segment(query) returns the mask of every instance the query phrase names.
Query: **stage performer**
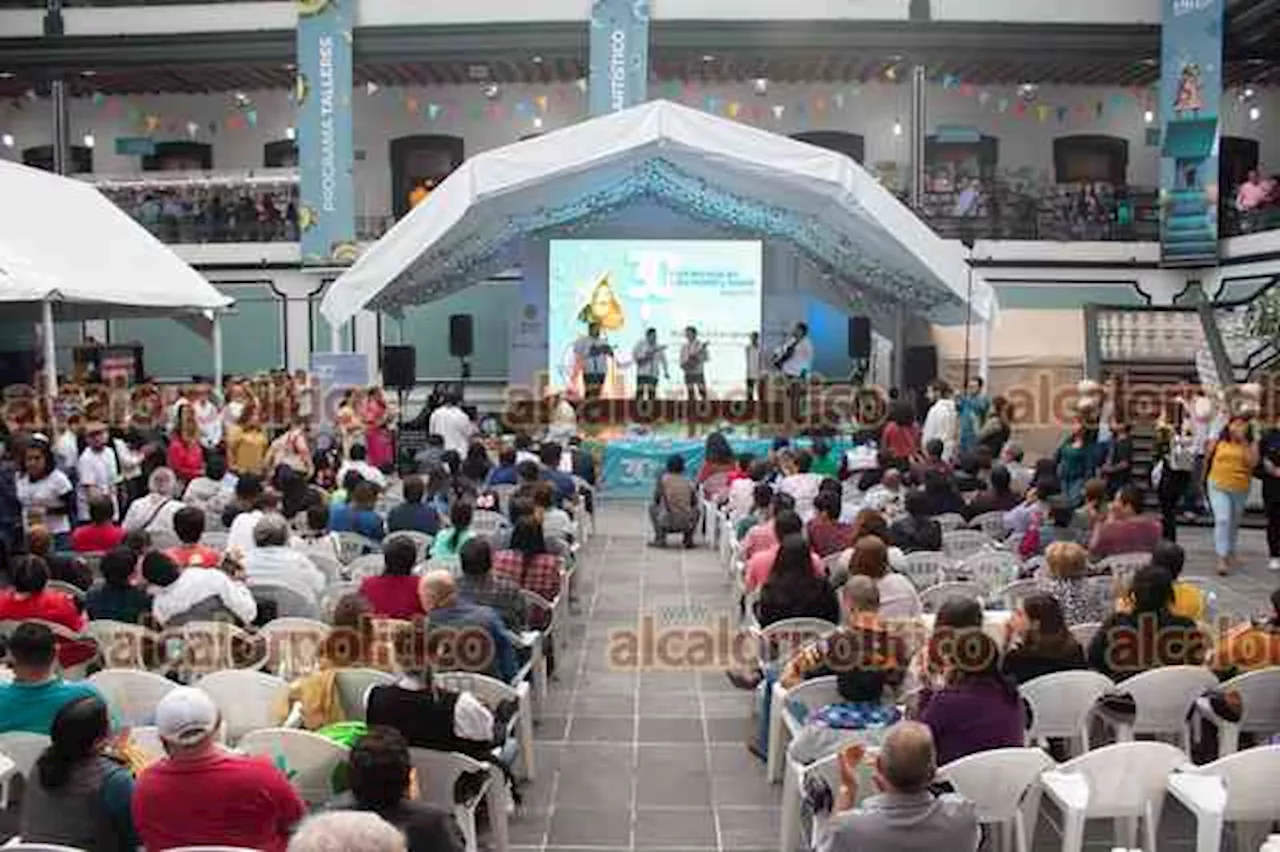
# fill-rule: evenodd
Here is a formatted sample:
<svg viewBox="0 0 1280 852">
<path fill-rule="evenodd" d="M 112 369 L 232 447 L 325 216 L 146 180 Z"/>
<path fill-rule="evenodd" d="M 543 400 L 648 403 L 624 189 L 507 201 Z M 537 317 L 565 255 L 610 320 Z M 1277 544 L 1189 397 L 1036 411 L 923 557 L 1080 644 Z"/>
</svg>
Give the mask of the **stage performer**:
<svg viewBox="0 0 1280 852">
<path fill-rule="evenodd" d="M 787 385 L 789 404 L 792 416 L 798 420 L 801 415 L 800 403 L 803 395 L 804 385 L 812 368 L 814 353 L 807 324 L 803 322 L 797 322 L 787 340 L 774 352 L 774 366 L 782 375 Z"/>
<path fill-rule="evenodd" d="M 642 341 L 637 343 L 633 351 L 633 358 L 636 368 L 636 403 L 646 400 L 652 401 L 657 399 L 657 389 L 660 371 L 664 379 L 669 380 L 669 373 L 665 353 L 665 345 L 658 345 L 656 328 L 648 328 Z"/>
<path fill-rule="evenodd" d="M 587 335 L 579 338 L 574 344 L 575 372 L 580 371 L 583 378 L 585 400 L 599 399 L 610 371 L 610 362 L 613 358 L 613 350 L 606 340 L 601 337 L 601 324 L 593 321 L 588 327 Z"/>
<path fill-rule="evenodd" d="M 698 337 L 697 329 L 693 326 L 685 328 L 686 342 L 681 346 L 680 363 L 683 373 L 689 401 L 693 402 L 696 397 L 705 402 L 708 398 L 705 374 L 705 365 L 709 358 L 707 344 Z"/>
<path fill-rule="evenodd" d="M 367 391 L 363 407 L 360 412 L 364 427 L 368 463 L 380 469 L 394 462 L 394 455 L 392 431 L 390 425 L 393 421 L 393 415 L 381 387 L 371 386 Z"/>
<path fill-rule="evenodd" d="M 753 403 L 758 397 L 763 397 L 763 391 L 761 387 L 761 356 L 759 332 L 752 331 L 745 349 L 745 372 L 746 402 Z"/>
</svg>

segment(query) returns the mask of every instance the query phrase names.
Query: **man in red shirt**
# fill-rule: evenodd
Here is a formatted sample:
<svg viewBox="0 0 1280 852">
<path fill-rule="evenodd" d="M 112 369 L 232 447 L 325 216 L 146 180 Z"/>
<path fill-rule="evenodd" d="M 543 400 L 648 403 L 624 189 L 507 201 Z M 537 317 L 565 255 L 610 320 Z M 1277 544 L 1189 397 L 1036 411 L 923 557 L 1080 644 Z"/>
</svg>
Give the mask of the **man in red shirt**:
<svg viewBox="0 0 1280 852">
<path fill-rule="evenodd" d="M 123 528 L 113 522 L 115 508 L 109 497 L 96 496 L 89 501 L 89 524 L 75 529 L 71 535 L 71 544 L 74 551 L 80 553 L 102 553 L 112 550 L 123 542 L 126 534 Z"/>
<path fill-rule="evenodd" d="M 281 771 L 264 758 L 241 756 L 226 750 L 216 741 L 221 717 L 210 696 L 195 687 L 178 687 L 167 694 L 157 705 L 155 718 L 158 731 L 168 757 L 145 770 L 136 783 L 132 805 L 134 824 L 145 848 L 156 850 L 199 845 L 223 845 L 277 852 L 285 852 L 291 829 L 306 815 L 306 806 Z"/>
</svg>

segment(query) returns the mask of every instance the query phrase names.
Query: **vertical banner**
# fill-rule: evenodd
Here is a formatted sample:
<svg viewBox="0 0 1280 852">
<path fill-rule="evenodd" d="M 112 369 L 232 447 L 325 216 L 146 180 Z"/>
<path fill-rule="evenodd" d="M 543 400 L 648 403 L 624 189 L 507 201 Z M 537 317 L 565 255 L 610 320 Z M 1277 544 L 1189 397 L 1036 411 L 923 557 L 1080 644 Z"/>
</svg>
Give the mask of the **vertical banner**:
<svg viewBox="0 0 1280 852">
<path fill-rule="evenodd" d="M 300 200 L 298 218 L 303 264 L 349 264 L 356 259 L 353 168 L 352 93 L 352 24 L 355 0 L 297 0 L 297 134 L 300 172 Z"/>
<path fill-rule="evenodd" d="M 1160 178 L 1162 261 L 1168 265 L 1208 265 L 1216 262 L 1218 251 L 1218 166 L 1219 114 L 1222 91 L 1222 35 L 1224 0 L 1163 0 L 1160 106 L 1163 133 Z"/>
<path fill-rule="evenodd" d="M 645 102 L 648 72 L 649 0 L 594 0 L 590 32 L 590 46 L 589 106 L 594 117 L 626 109 Z"/>
</svg>

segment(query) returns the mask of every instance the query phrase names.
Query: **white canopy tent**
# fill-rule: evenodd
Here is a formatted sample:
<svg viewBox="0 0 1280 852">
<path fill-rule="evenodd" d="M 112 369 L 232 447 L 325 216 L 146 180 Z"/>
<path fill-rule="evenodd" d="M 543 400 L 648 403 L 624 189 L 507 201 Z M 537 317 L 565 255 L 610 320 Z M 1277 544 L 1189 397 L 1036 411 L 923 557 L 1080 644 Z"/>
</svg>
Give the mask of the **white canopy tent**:
<svg viewBox="0 0 1280 852">
<path fill-rule="evenodd" d="M 10 162 L 0 162 L 0 285 L 0 302 L 7 318 L 43 323 L 44 366 L 48 392 L 56 394 L 56 366 L 54 362 L 54 321 L 149 316 L 204 321 L 211 317 L 215 381 L 221 384 L 222 356 L 219 314 L 233 303 L 183 260 L 94 188 L 86 183 Z"/>
</svg>

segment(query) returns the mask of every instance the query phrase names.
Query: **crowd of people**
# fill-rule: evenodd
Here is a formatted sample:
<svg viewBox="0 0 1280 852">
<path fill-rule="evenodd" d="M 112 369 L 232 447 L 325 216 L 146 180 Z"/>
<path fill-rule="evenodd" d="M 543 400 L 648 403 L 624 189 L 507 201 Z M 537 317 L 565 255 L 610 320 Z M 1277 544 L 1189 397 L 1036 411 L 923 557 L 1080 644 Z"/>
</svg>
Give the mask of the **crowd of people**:
<svg viewBox="0 0 1280 852">
<path fill-rule="evenodd" d="M 298 241 L 298 196 L 296 184 L 284 183 L 263 188 L 244 185 L 199 185 L 134 187 L 130 186 L 105 186 L 103 192 L 129 215 L 164 242 L 177 243 Z"/>
</svg>

